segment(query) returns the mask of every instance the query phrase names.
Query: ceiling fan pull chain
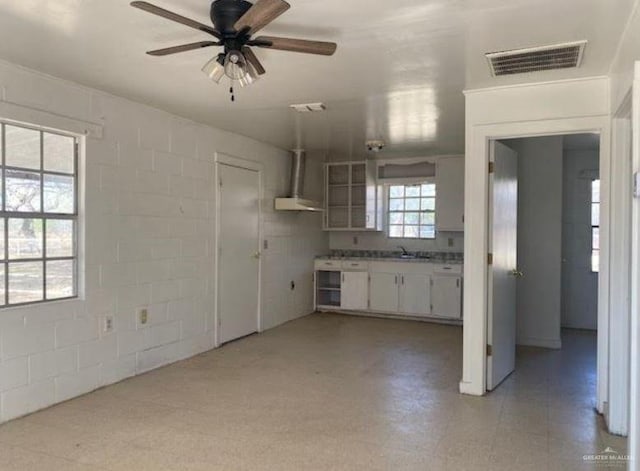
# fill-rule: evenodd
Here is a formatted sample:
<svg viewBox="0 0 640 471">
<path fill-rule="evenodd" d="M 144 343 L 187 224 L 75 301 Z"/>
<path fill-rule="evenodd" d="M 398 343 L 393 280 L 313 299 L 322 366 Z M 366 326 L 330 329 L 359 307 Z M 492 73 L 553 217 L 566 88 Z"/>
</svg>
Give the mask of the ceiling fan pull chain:
<svg viewBox="0 0 640 471">
<path fill-rule="evenodd" d="M 230 88 L 231 100 L 233 102 L 235 102 L 235 97 L 233 84 Z"/>
</svg>

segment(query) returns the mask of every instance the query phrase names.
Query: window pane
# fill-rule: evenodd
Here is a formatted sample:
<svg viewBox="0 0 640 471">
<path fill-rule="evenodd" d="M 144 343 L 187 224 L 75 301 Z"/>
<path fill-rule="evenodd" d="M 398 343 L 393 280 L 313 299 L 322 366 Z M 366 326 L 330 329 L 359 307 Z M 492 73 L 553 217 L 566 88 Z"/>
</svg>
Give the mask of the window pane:
<svg viewBox="0 0 640 471">
<path fill-rule="evenodd" d="M 596 203 L 591 205 L 592 206 L 591 217 L 592 222 L 592 226 L 599 226 L 600 224 L 600 203 Z"/>
<path fill-rule="evenodd" d="M 420 224 L 420 213 L 415 212 L 417 213 L 405 213 L 404 222 L 406 224 L 412 225 L 416 225 Z"/>
<path fill-rule="evenodd" d="M 414 199 L 406 199 L 405 208 L 407 210 L 416 211 L 420 210 L 420 201 L 419 197 Z"/>
<path fill-rule="evenodd" d="M 23 219 L 11 218 L 8 223 L 9 255 L 9 259 L 43 258 L 43 228 L 41 219 L 33 219 L 27 218 Z"/>
<path fill-rule="evenodd" d="M 403 213 L 390 213 L 390 224 L 403 224 Z"/>
<path fill-rule="evenodd" d="M 404 231 L 404 237 L 407 238 L 418 238 L 419 236 L 419 230 L 418 226 L 405 226 Z"/>
<path fill-rule="evenodd" d="M 404 209 L 404 199 L 391 199 L 390 202 L 390 208 L 389 206 L 390 211 L 403 211 Z"/>
<path fill-rule="evenodd" d="M 593 181 L 592 182 L 592 202 L 600 202 L 600 180 L 595 180 Z"/>
<path fill-rule="evenodd" d="M 403 227 L 401 226 L 391 225 L 390 228 L 390 232 L 389 230 L 390 237 L 403 237 Z"/>
<path fill-rule="evenodd" d="M 54 299 L 70 297 L 74 295 L 73 283 L 74 273 L 74 260 L 66 260 L 64 261 L 57 261 L 47 262 L 46 269 L 46 292 L 47 299 Z"/>
<path fill-rule="evenodd" d="M 20 212 L 39 212 L 41 208 L 41 198 L 40 191 L 41 185 L 39 173 L 15 170 L 6 170 L 6 210 Z"/>
<path fill-rule="evenodd" d="M 422 212 L 420 218 L 420 224 L 427 225 L 434 225 L 435 223 L 435 214 L 432 212 Z"/>
<path fill-rule="evenodd" d="M 435 238 L 435 226 L 421 226 L 420 229 L 420 237 L 423 238 Z"/>
<path fill-rule="evenodd" d="M 4 305 L 6 304 L 5 281 L 5 269 L 6 265 L 4 264 L 0 264 L 0 305 Z"/>
<path fill-rule="evenodd" d="M 420 197 L 421 186 L 417 185 L 412 185 L 414 186 L 407 186 L 406 189 L 406 197 Z"/>
<path fill-rule="evenodd" d="M 431 211 L 435 210 L 435 198 L 423 198 L 421 202 L 421 209 L 424 210 L 431 210 Z"/>
<path fill-rule="evenodd" d="M 74 222 L 71 220 L 66 220 L 48 219 L 46 222 L 46 245 L 47 257 L 68 257 L 74 255 Z"/>
<path fill-rule="evenodd" d="M 35 169 L 40 169 L 40 131 L 5 125 L 6 141 L 6 165 L 16 167 Z"/>
<path fill-rule="evenodd" d="M 404 197 L 404 186 L 391 186 L 390 189 L 390 196 L 391 198 L 395 198 Z"/>
<path fill-rule="evenodd" d="M 46 212 L 70 214 L 74 213 L 74 178 L 70 177 L 55 175 L 44 175 L 44 211 Z"/>
<path fill-rule="evenodd" d="M 422 195 L 423 197 L 428 196 L 432 197 L 435 196 L 435 184 L 423 184 L 422 187 Z"/>
<path fill-rule="evenodd" d="M 66 173 L 74 173 L 75 153 L 75 140 L 71 137 L 47 133 L 44 133 L 43 138 L 44 170 Z"/>
<path fill-rule="evenodd" d="M 14 304 L 29 302 L 39 301 L 43 299 L 43 262 L 15 262 L 9 264 L 9 303 Z"/>
<path fill-rule="evenodd" d="M 593 228 L 592 231 L 592 248 L 595 249 L 599 249 L 599 228 Z"/>
</svg>

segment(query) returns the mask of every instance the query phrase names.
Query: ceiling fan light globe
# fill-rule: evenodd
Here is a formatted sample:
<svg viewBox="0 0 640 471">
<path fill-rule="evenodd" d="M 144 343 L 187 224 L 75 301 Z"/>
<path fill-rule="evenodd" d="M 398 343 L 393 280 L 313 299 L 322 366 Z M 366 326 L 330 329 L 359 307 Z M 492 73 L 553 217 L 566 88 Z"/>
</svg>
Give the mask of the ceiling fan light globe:
<svg viewBox="0 0 640 471">
<path fill-rule="evenodd" d="M 225 62 L 219 57 L 215 57 L 206 63 L 202 70 L 212 81 L 219 84 L 221 80 L 225 75 L 225 68 L 223 64 Z"/>
<path fill-rule="evenodd" d="M 248 73 L 247 62 L 242 53 L 238 51 L 230 51 L 226 56 L 224 63 L 224 69 L 225 73 L 230 79 L 235 80 L 240 80 L 244 78 Z"/>
</svg>

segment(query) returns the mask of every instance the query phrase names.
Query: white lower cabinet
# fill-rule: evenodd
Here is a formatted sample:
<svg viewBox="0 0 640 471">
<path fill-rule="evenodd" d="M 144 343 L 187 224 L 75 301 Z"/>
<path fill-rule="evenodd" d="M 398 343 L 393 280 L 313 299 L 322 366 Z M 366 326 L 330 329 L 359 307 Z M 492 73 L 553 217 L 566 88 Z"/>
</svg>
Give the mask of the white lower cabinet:
<svg viewBox="0 0 640 471">
<path fill-rule="evenodd" d="M 435 316 L 457 319 L 461 319 L 461 305 L 462 283 L 460 277 L 433 275 L 431 283 L 431 289 L 432 293 L 431 298 L 432 312 Z"/>
<path fill-rule="evenodd" d="M 374 272 L 370 272 L 370 309 L 374 311 L 387 312 L 398 312 L 399 304 L 398 273 Z"/>
<path fill-rule="evenodd" d="M 452 265 L 421 263 L 382 262 L 338 262 L 316 261 L 316 306 L 320 309 L 371 312 L 419 317 L 433 317 L 445 319 L 458 320 L 462 319 L 462 265 Z"/>
<path fill-rule="evenodd" d="M 422 274 L 400 274 L 399 312 L 417 316 L 425 316 L 431 314 L 431 276 Z"/>
<path fill-rule="evenodd" d="M 347 310 L 366 310 L 368 307 L 368 272 L 350 272 L 346 271 L 342 272 L 341 291 L 341 308 Z"/>
</svg>

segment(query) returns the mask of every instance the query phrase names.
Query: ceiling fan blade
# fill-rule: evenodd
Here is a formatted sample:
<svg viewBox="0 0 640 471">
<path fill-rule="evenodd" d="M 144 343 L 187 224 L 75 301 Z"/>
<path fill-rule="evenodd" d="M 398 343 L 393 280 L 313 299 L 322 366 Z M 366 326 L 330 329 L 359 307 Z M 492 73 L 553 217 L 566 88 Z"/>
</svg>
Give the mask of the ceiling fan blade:
<svg viewBox="0 0 640 471">
<path fill-rule="evenodd" d="M 162 56 L 194 50 L 207 47 L 215 46 L 220 45 L 216 42 L 206 41 L 199 42 L 193 43 L 172 47 L 149 51 L 147 53 L 148 55 L 157 56 Z"/>
<path fill-rule="evenodd" d="M 160 16 L 164 18 L 207 33 L 212 35 L 220 39 L 221 35 L 210 26 L 201 23 L 156 6 L 144 1 L 133 1 L 130 5 L 141 10 Z"/>
<path fill-rule="evenodd" d="M 250 48 L 246 46 L 242 48 L 242 52 L 246 59 L 256 70 L 259 75 L 265 75 L 266 71 L 259 60 L 255 54 Z"/>
<path fill-rule="evenodd" d="M 295 52 L 330 56 L 334 54 L 337 48 L 337 43 L 294 39 L 288 38 L 261 36 L 252 41 L 259 47 Z"/>
<path fill-rule="evenodd" d="M 253 34 L 267 25 L 289 9 L 291 5 L 283 0 L 258 0 L 234 25 L 235 29 L 239 31 L 248 29 L 248 34 Z"/>
</svg>

